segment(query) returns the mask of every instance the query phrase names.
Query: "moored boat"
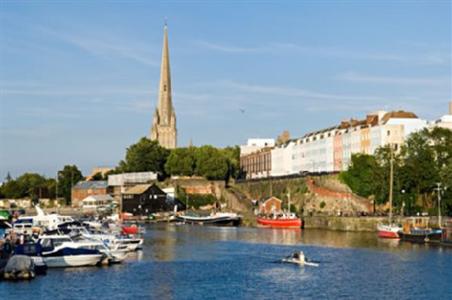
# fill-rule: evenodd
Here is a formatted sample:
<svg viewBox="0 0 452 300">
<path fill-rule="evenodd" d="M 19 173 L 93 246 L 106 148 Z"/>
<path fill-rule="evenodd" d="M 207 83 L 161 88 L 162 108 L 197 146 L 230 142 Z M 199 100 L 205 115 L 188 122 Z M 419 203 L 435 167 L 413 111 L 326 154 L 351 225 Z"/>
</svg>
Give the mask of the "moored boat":
<svg viewBox="0 0 452 300">
<path fill-rule="evenodd" d="M 47 267 L 68 267 L 93 266 L 99 263 L 107 255 L 100 252 L 98 246 L 106 247 L 103 245 L 90 243 L 79 243 L 75 242 L 68 236 L 63 236 L 53 235 L 51 236 L 41 236 L 37 243 L 29 243 L 16 247 L 15 252 L 21 254 L 33 257 L 41 257 Z"/>
<path fill-rule="evenodd" d="M 36 274 L 35 271 L 35 267 L 32 259 L 25 255 L 13 255 L 8 261 L 6 265 L 4 270 L 3 277 L 6 280 L 29 280 L 35 278 Z"/>
<path fill-rule="evenodd" d="M 276 215 L 272 217 L 263 216 L 257 217 L 257 223 L 261 226 L 265 227 L 278 228 L 301 228 L 303 224 L 302 220 L 299 218 L 294 214 L 286 215 L 288 214 L 284 214 L 282 215 L 276 216 Z"/>
<path fill-rule="evenodd" d="M 97 254 L 93 252 L 89 254 L 83 254 L 71 252 L 69 255 L 44 256 L 44 260 L 48 267 L 55 268 L 77 267 L 88 266 L 94 266 L 98 264 L 102 259 L 104 255 L 97 253 Z M 93 251 L 95 250 L 90 250 Z"/>
<path fill-rule="evenodd" d="M 378 237 L 383 238 L 393 238 L 395 239 L 400 238 L 399 235 L 399 231 L 403 230 L 402 229 L 402 227 L 398 225 L 394 224 L 387 225 L 385 224 L 379 224 L 377 225 Z"/>
<path fill-rule="evenodd" d="M 398 233 L 402 241 L 407 241 L 417 243 L 438 243 L 441 241 L 442 235 L 442 230 L 440 229 L 418 229 L 414 228 L 407 232 L 401 231 Z"/>
<path fill-rule="evenodd" d="M 235 213 L 225 213 L 217 212 L 217 213 L 206 216 L 193 215 L 181 214 L 176 216 L 176 220 L 185 223 L 191 224 L 208 225 L 231 226 L 236 226 L 240 225 L 241 221 L 241 216 Z"/>
<path fill-rule="evenodd" d="M 403 230 L 399 231 L 398 233 L 402 241 L 407 241 L 417 243 L 440 243 L 443 233 L 441 228 L 434 229 L 429 227 L 429 217 L 412 217 L 407 219 L 403 225 Z"/>
</svg>

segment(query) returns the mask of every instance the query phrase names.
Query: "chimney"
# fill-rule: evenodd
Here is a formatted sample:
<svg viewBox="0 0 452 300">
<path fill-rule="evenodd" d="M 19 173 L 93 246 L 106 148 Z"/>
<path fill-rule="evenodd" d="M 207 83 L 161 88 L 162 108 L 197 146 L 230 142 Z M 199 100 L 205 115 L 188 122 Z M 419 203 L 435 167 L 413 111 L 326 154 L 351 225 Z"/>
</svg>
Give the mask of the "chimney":
<svg viewBox="0 0 452 300">
<path fill-rule="evenodd" d="M 450 101 L 449 104 L 449 115 L 452 115 L 452 101 Z"/>
</svg>

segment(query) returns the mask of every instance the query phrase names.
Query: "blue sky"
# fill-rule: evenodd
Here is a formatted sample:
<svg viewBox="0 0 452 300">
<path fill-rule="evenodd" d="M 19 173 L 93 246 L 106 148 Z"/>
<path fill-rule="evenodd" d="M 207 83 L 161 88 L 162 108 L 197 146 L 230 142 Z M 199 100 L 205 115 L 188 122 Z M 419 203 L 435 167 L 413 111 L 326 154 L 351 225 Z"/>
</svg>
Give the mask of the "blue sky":
<svg viewBox="0 0 452 300">
<path fill-rule="evenodd" d="M 4 177 L 9 170 L 14 177 L 29 170 L 52 176 L 67 163 L 77 164 L 86 175 L 95 166 L 113 166 L 124 157 L 126 147 L 148 134 L 156 103 L 164 18 L 168 19 L 170 53 L 174 103 L 177 115 L 179 146 L 186 146 L 191 138 L 195 145 L 211 144 L 217 146 L 243 144 L 248 137 L 274 137 L 287 128 L 293 137 L 336 124 L 343 119 L 364 116 L 367 112 L 379 109 L 403 109 L 413 111 L 423 118 L 435 119 L 446 113 L 448 101 L 452 100 L 451 73 L 451 1 L 341 1 L 253 2 L 223 1 L 160 2 L 144 1 L 4 1 L 0 2 L 0 178 Z"/>
</svg>

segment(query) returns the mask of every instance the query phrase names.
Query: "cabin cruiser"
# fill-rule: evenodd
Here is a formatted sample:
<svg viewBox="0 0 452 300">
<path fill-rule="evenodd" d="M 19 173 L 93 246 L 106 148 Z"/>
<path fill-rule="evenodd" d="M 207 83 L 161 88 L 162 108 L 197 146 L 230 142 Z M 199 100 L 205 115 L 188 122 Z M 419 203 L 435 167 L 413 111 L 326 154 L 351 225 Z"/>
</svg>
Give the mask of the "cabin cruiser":
<svg viewBox="0 0 452 300">
<path fill-rule="evenodd" d="M 301 251 L 297 251 L 299 252 L 295 252 L 291 255 L 283 259 L 282 260 L 283 263 L 289 263 L 296 264 L 302 266 L 306 265 L 307 266 L 312 266 L 316 267 L 320 264 L 307 260 L 303 252 Z"/>
<path fill-rule="evenodd" d="M 104 232 L 101 227 L 95 227 L 89 226 L 88 228 L 80 225 L 81 224 L 77 222 L 68 223 L 62 224 L 58 227 L 58 232 L 62 232 L 71 236 L 71 237 L 80 236 L 86 239 L 101 242 L 107 246 L 114 256 L 123 257 L 125 254 L 125 252 L 134 251 L 142 248 L 142 245 L 144 241 L 141 237 L 129 235 L 122 235 Z M 86 225 L 84 221 L 83 225 Z"/>
<path fill-rule="evenodd" d="M 109 256 L 108 251 L 105 251 L 106 247 L 100 243 L 78 242 L 74 242 L 69 236 L 63 235 L 42 235 L 36 243 L 32 242 L 26 243 L 22 245 L 18 245 L 15 250 L 15 254 L 21 254 L 36 257 L 41 257 L 45 264 L 49 267 L 68 267 L 91 266 L 96 265 Z"/>
<path fill-rule="evenodd" d="M 11 229 L 15 232 L 19 234 L 23 234 L 32 233 L 32 231 L 34 226 L 33 219 L 32 217 L 21 217 L 13 223 Z"/>
<path fill-rule="evenodd" d="M 24 230 L 30 229 L 30 233 L 32 227 L 39 227 L 51 230 L 57 229 L 58 225 L 70 222 L 74 222 L 74 219 L 72 217 L 68 216 L 59 215 L 55 213 L 47 214 L 38 206 L 35 207 L 37 214 L 36 216 L 23 216 L 19 217 L 17 221 L 13 225 L 14 231 L 20 231 L 23 226 L 22 232 Z"/>
<path fill-rule="evenodd" d="M 125 259 L 129 251 L 128 247 L 123 245 L 117 244 L 109 243 L 103 240 L 96 235 L 92 234 L 88 229 L 82 226 L 77 222 L 72 222 L 59 225 L 57 230 L 52 231 L 48 231 L 47 234 L 65 235 L 69 237 L 72 241 L 77 242 L 81 244 L 88 244 L 85 246 L 90 247 L 95 246 L 100 252 L 106 255 L 109 263 L 118 263 Z M 113 239 L 116 237 L 113 235 L 108 235 Z"/>
<path fill-rule="evenodd" d="M 89 237 L 103 242 L 113 249 L 123 249 L 125 246 L 128 252 L 132 251 L 141 250 L 143 245 L 144 239 L 140 237 L 128 236 L 117 236 L 112 234 L 98 233 L 90 233 Z"/>
<path fill-rule="evenodd" d="M 103 249 L 100 244 L 75 242 L 68 236 L 62 235 L 44 235 L 39 238 L 38 243 L 41 247 L 41 255 L 48 266 L 49 267 L 64 267 L 91 266 L 95 265 L 101 262 L 106 255 L 101 253 L 101 249 Z"/>
</svg>

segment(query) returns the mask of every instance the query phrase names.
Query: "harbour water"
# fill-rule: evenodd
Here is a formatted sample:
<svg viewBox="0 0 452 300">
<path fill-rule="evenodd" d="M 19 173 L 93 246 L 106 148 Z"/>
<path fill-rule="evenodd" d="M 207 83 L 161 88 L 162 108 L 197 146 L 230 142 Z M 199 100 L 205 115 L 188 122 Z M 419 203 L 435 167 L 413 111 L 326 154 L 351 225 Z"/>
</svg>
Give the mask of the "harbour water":
<svg viewBox="0 0 452 300">
<path fill-rule="evenodd" d="M 47 275 L 28 282 L 0 282 L 0 299 L 202 299 L 387 299 L 452 299 L 452 249 L 404 243 L 393 240 L 380 240 L 372 233 L 353 233 L 318 230 L 281 230 L 246 228 L 163 225 L 147 225 L 143 250 L 133 254 L 124 264 L 107 267 L 76 268 L 68 269 L 50 269 Z M 320 262 L 320 267 L 301 267 L 277 262 L 282 258 L 296 250 L 303 250 L 307 257 Z"/>
</svg>

